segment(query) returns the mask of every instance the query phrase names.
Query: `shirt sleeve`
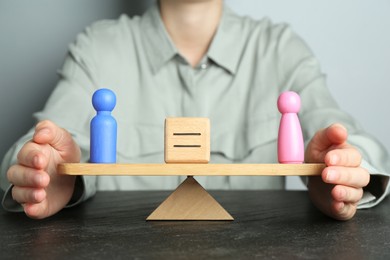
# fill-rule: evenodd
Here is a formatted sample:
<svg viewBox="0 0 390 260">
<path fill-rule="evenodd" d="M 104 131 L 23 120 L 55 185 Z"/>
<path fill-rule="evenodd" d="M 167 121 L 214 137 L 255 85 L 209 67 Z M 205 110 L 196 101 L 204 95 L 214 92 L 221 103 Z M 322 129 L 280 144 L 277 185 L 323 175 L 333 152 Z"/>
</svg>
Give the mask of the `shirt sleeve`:
<svg viewBox="0 0 390 260">
<path fill-rule="evenodd" d="M 95 112 L 91 105 L 91 96 L 98 87 L 97 79 L 92 52 L 97 52 L 91 41 L 91 30 L 87 29 L 87 32 L 79 35 L 75 44 L 70 45 L 70 50 L 65 60 L 62 70 L 58 72 L 61 78 L 42 111 L 34 114 L 36 121 L 51 120 L 59 126 L 69 131 L 82 151 L 81 163 L 89 161 L 89 123 Z M 7 172 L 9 167 L 17 163 L 17 155 L 21 148 L 27 141 L 31 140 L 34 133 L 34 129 L 32 129 L 12 146 L 4 158 L 1 165 L 1 174 L 0 179 L 1 189 L 5 192 L 2 200 L 2 204 L 5 209 L 9 211 L 22 211 L 22 207 L 17 202 L 13 200 L 11 192 L 12 188 L 11 184 L 7 181 Z M 96 176 L 84 176 L 77 179 L 74 194 L 68 206 L 76 205 L 84 201 L 93 196 L 96 192 Z"/>
<path fill-rule="evenodd" d="M 294 34 L 290 28 L 286 27 L 280 35 L 277 52 L 279 58 L 278 71 L 279 75 L 286 75 L 282 81 L 282 87 L 281 91 L 292 90 L 296 92 L 300 95 L 302 102 L 301 110 L 299 116 L 306 145 L 317 131 L 334 123 L 341 123 L 347 128 L 349 135 L 348 142 L 359 150 L 363 157 L 361 167 L 366 168 L 371 175 L 370 182 L 364 189 L 365 194 L 358 208 L 367 208 L 377 205 L 389 192 L 390 161 L 388 152 L 373 136 L 369 135 L 353 117 L 341 109 L 335 101 L 326 85 L 326 77 L 321 71 L 319 63 L 311 51 L 300 37 Z"/>
</svg>

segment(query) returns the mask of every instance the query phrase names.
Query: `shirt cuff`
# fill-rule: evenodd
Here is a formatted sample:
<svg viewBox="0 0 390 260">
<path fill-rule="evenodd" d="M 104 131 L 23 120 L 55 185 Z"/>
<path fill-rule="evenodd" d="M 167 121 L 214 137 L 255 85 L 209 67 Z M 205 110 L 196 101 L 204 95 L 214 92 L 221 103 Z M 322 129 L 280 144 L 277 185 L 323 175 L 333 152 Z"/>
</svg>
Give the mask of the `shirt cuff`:
<svg viewBox="0 0 390 260">
<path fill-rule="evenodd" d="M 67 205 L 64 207 L 67 208 L 73 207 L 75 206 L 82 203 L 83 202 L 94 196 L 96 192 L 96 176 L 77 176 L 74 191 L 71 199 Z"/>
<path fill-rule="evenodd" d="M 3 208 L 7 211 L 12 212 L 22 212 L 24 211 L 22 206 L 12 198 L 12 191 L 13 185 L 10 185 L 3 195 L 2 204 Z"/>
<path fill-rule="evenodd" d="M 375 206 L 379 204 L 389 193 L 390 185 L 389 178 L 390 180 L 390 175 L 387 173 L 382 173 L 376 169 L 371 165 L 367 162 L 363 160 L 361 166 L 367 170 L 370 174 L 370 181 L 368 185 L 364 189 L 364 194 L 362 200 L 358 204 L 358 209 L 370 208 Z"/>
</svg>

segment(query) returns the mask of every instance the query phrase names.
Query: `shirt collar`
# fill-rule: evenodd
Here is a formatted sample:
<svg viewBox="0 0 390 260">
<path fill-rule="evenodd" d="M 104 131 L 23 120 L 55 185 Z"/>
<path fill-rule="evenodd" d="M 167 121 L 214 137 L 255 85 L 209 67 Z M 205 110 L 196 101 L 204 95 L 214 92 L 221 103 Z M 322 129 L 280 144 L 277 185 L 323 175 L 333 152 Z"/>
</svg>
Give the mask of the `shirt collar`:
<svg viewBox="0 0 390 260">
<path fill-rule="evenodd" d="M 223 12 L 219 26 L 211 44 L 207 56 L 215 63 L 222 67 L 228 71 L 232 74 L 236 73 L 239 61 L 244 45 L 243 37 L 239 36 L 242 34 L 242 21 L 240 17 L 232 11 L 228 6 L 224 5 L 223 8 Z"/>
<path fill-rule="evenodd" d="M 237 69 L 240 56 L 243 45 L 242 37 L 239 37 L 242 27 L 241 29 L 240 17 L 233 12 L 224 4 L 221 20 L 216 33 L 209 48 L 207 55 L 213 62 L 233 74 L 235 74 Z M 143 37 L 146 53 L 154 74 L 171 59 L 176 55 L 179 55 L 178 50 L 170 38 L 162 21 L 159 10 L 158 1 L 156 1 L 147 11 L 142 17 L 140 27 L 144 37 Z"/>
<path fill-rule="evenodd" d="M 159 10 L 158 1 L 156 1 L 146 12 L 142 17 L 140 22 L 141 34 L 143 34 L 143 43 L 145 47 L 146 53 L 147 56 L 154 74 L 165 64 L 179 52 L 171 40 L 165 28 L 161 18 Z"/>
</svg>

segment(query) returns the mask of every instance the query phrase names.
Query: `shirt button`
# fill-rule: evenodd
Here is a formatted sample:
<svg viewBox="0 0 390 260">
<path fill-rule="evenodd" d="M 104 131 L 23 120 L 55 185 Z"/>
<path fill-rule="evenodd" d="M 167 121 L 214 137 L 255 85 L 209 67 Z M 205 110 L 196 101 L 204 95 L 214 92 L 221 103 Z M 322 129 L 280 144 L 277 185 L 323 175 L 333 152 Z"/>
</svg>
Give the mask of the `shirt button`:
<svg viewBox="0 0 390 260">
<path fill-rule="evenodd" d="M 204 70 L 208 68 L 208 64 L 206 63 L 204 63 L 200 65 L 200 67 L 203 71 Z"/>
</svg>

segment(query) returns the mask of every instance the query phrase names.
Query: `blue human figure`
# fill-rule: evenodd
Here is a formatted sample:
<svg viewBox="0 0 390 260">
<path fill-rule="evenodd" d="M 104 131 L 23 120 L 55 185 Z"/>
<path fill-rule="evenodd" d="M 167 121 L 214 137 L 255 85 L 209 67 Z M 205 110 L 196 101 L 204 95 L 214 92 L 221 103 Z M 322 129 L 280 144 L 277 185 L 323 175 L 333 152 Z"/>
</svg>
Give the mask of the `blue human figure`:
<svg viewBox="0 0 390 260">
<path fill-rule="evenodd" d="M 92 99 L 92 103 L 94 108 L 97 112 L 96 116 L 91 120 L 90 129 L 90 163 L 115 163 L 116 161 L 117 128 L 117 123 L 115 119 L 111 114 L 116 104 L 116 97 L 113 91 L 106 89 L 98 89 L 93 95 Z"/>
</svg>

